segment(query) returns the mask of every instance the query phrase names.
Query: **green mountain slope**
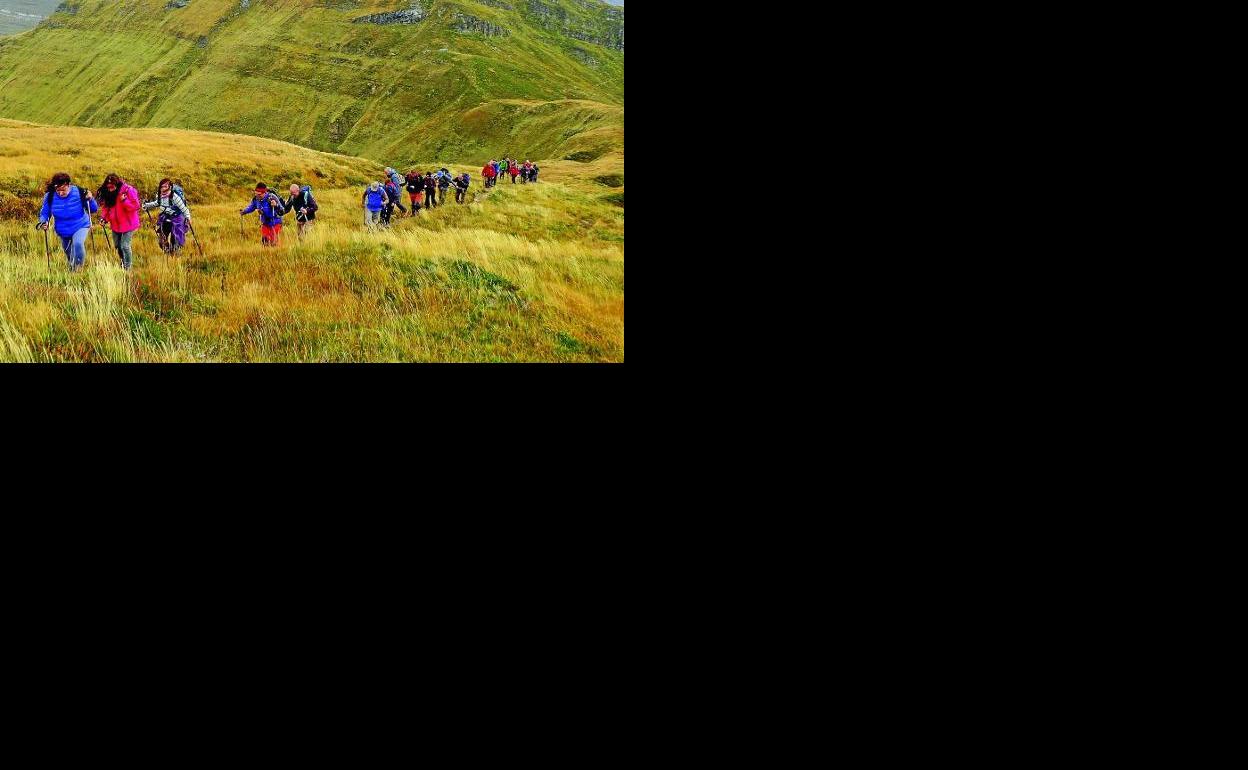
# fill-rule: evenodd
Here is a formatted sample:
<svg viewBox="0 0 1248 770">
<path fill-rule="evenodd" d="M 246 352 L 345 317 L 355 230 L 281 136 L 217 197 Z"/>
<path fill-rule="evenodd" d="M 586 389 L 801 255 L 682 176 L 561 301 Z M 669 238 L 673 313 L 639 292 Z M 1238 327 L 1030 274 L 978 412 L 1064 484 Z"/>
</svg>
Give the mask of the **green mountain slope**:
<svg viewBox="0 0 1248 770">
<path fill-rule="evenodd" d="M 244 133 L 399 164 L 437 157 L 479 161 L 505 153 L 542 159 L 573 154 L 594 157 L 623 149 L 623 11 L 598 0 L 263 0 L 69 0 L 35 30 L 0 40 L 0 116 L 44 123 L 101 127 L 171 127 Z"/>
</svg>

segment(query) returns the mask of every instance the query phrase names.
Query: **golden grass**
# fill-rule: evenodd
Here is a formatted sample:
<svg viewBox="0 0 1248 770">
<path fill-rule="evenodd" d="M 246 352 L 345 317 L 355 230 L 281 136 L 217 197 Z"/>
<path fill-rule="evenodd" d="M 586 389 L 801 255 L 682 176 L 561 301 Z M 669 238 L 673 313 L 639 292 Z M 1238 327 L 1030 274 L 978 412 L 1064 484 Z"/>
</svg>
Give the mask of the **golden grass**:
<svg viewBox="0 0 1248 770">
<path fill-rule="evenodd" d="M 46 267 L 43 236 L 28 218 L 0 222 L 0 361 L 192 362 L 197 361 L 624 361 L 623 209 L 601 199 L 617 191 L 592 182 L 593 175 L 623 172 L 622 155 L 590 163 L 545 162 L 539 185 L 503 184 L 485 194 L 475 167 L 471 205 L 448 204 L 413 220 L 397 218 L 391 230 L 371 234 L 363 229 L 359 187 L 346 186 L 355 178 L 371 178 L 377 164 L 249 138 L 162 130 L 45 129 L 0 121 L 0 189 L 25 206 L 11 191 L 58 170 L 101 177 L 108 172 L 179 176 L 187 182 L 203 258 L 189 236 L 182 258 L 165 257 L 147 226 L 135 239 L 135 266 L 129 275 L 120 269 L 105 230 L 97 232 L 86 272 L 70 275 L 53 233 L 51 272 Z M 293 223 L 283 231 L 283 247 L 261 248 L 256 215 L 250 214 L 240 237 L 238 212 L 258 174 L 273 187 L 311 178 L 322 210 L 314 230 L 299 242 Z M 31 151 L 31 131 L 48 140 Z M 72 157 L 56 152 L 64 147 L 79 150 Z"/>
</svg>

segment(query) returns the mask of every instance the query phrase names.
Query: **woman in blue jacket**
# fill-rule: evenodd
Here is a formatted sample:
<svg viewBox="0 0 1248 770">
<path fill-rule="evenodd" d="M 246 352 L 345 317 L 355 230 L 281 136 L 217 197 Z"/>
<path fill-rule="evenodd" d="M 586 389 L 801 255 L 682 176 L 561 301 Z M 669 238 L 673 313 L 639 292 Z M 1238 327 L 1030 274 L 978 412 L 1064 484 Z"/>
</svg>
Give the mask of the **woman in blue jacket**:
<svg viewBox="0 0 1248 770">
<path fill-rule="evenodd" d="M 54 175 L 48 186 L 40 216 L 39 228 L 46 231 L 49 225 L 49 219 L 55 218 L 55 230 L 61 241 L 71 272 L 75 272 L 83 267 L 86 254 L 85 243 L 92 225 L 90 214 L 99 210 L 92 192 L 83 190 L 72 184 L 69 174 L 62 172 Z"/>
<path fill-rule="evenodd" d="M 374 181 L 369 184 L 362 197 L 362 206 L 364 210 L 364 223 L 369 230 L 374 230 L 380 223 L 382 211 L 385 207 L 388 196 L 383 188 L 379 183 Z"/>
</svg>

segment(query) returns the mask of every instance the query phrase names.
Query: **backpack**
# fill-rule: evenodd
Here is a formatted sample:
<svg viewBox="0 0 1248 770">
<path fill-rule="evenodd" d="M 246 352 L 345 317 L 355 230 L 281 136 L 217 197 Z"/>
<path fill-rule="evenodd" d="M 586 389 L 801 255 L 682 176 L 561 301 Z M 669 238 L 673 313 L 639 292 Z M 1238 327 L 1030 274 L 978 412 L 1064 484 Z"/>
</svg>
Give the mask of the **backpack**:
<svg viewBox="0 0 1248 770">
<path fill-rule="evenodd" d="M 374 205 L 380 208 L 384 206 L 387 201 L 387 195 L 384 190 L 385 189 L 380 187 L 375 191 L 370 189 L 366 191 L 367 200 L 370 205 Z"/>
<path fill-rule="evenodd" d="M 312 187 L 308 185 L 301 186 L 301 192 L 304 194 L 306 203 L 311 204 L 315 203 Z"/>
</svg>

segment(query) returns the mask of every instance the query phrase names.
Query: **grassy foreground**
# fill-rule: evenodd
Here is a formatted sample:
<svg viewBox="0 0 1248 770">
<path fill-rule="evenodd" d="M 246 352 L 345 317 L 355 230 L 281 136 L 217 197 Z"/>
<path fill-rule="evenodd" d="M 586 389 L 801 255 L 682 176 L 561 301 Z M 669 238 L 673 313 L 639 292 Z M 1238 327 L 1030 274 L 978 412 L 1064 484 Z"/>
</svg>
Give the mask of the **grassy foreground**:
<svg viewBox="0 0 1248 770">
<path fill-rule="evenodd" d="M 359 185 L 380 169 L 372 162 L 246 137 L 161 130 L 48 129 L 0 120 L 0 362 L 89 361 L 123 362 L 624 361 L 623 156 L 614 154 L 591 163 L 548 161 L 538 185 L 503 184 L 483 192 L 478 169 L 442 161 L 420 165 L 472 171 L 471 203 L 440 208 L 378 234 L 363 231 Z M 97 230 L 85 273 L 70 275 L 53 233 L 51 271 L 46 264 L 43 235 L 32 227 L 37 184 L 60 169 L 95 186 L 109 170 L 138 181 L 179 175 L 186 183 L 204 256 L 200 257 L 191 238 L 181 258 L 165 257 L 149 228 L 135 238 L 135 269 L 122 272 L 104 230 Z M 313 183 L 322 209 L 315 230 L 300 243 L 291 224 L 279 249 L 260 248 L 256 216 L 250 215 L 240 236 L 238 213 L 256 180 L 276 186 L 296 181 Z M 167 158 L 169 169 L 143 158 Z M 43 142 L 32 144 L 29 132 L 38 132 Z"/>
</svg>

